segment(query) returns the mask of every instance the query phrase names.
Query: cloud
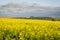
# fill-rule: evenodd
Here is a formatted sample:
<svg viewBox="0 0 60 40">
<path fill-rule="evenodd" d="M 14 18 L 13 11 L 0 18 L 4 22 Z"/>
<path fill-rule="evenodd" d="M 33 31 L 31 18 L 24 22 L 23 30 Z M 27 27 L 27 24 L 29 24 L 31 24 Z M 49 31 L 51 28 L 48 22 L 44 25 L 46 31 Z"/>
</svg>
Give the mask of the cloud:
<svg viewBox="0 0 60 40">
<path fill-rule="evenodd" d="M 19 15 L 18 13 L 23 13 L 24 14 L 31 13 L 31 14 L 35 13 L 38 14 L 36 13 L 42 14 L 49 13 L 47 14 L 58 13 L 59 12 L 60 14 L 60 7 L 47 6 L 46 4 L 33 3 L 22 2 L 20 3 L 9 3 L 5 5 L 0 5 L 0 14 L 3 14 L 8 13 L 6 14 L 11 13 L 17 13 Z"/>
</svg>

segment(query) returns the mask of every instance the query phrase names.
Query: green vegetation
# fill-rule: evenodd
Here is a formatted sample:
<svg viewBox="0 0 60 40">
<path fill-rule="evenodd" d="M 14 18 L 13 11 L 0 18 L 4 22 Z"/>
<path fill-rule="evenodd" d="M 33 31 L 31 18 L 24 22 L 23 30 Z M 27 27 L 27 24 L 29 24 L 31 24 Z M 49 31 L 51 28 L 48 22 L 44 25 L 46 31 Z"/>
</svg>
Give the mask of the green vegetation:
<svg viewBox="0 0 60 40">
<path fill-rule="evenodd" d="M 60 17 L 37 17 L 31 16 L 29 17 L 14 17 L 12 18 L 21 19 L 34 19 L 43 20 L 47 20 L 56 21 L 60 21 Z"/>
</svg>

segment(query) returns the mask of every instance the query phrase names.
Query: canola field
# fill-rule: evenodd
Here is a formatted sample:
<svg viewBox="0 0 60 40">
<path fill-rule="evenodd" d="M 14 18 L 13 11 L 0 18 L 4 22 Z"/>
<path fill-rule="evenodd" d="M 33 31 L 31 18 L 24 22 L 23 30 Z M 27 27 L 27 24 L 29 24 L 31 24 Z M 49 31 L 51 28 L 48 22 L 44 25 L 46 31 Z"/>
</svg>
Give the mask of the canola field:
<svg viewBox="0 0 60 40">
<path fill-rule="evenodd" d="M 39 20 L 25 19 L 18 19 L 4 18 L 0 18 L 0 40 L 60 40 L 60 21 L 53 21 L 43 20 Z"/>
</svg>

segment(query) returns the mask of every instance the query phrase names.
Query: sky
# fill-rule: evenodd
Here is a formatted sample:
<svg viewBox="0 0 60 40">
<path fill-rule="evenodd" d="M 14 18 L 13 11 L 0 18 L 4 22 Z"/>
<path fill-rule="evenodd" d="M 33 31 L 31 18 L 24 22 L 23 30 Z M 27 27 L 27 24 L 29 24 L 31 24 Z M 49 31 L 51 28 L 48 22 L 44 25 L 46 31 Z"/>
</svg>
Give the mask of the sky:
<svg viewBox="0 0 60 40">
<path fill-rule="evenodd" d="M 6 4 L 12 2 L 26 2 L 35 3 L 39 3 L 43 5 L 54 6 L 60 6 L 60 0 L 0 0 L 0 6 L 2 4 Z"/>
<path fill-rule="evenodd" d="M 0 16 L 45 16 L 43 15 L 48 16 L 60 16 L 60 0 L 0 0 Z"/>
</svg>

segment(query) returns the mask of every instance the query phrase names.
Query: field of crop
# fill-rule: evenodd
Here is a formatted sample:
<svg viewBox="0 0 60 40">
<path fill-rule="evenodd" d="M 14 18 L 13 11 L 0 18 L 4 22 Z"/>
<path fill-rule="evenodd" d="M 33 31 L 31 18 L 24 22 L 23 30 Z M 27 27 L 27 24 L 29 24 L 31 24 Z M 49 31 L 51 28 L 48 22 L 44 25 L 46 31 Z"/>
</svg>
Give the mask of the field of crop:
<svg viewBox="0 0 60 40">
<path fill-rule="evenodd" d="M 26 19 L 18 19 L 4 18 L 0 18 L 0 40 L 60 40 L 60 21 L 55 21 L 41 20 L 36 20 L 28 19 L 30 20 Z"/>
</svg>

